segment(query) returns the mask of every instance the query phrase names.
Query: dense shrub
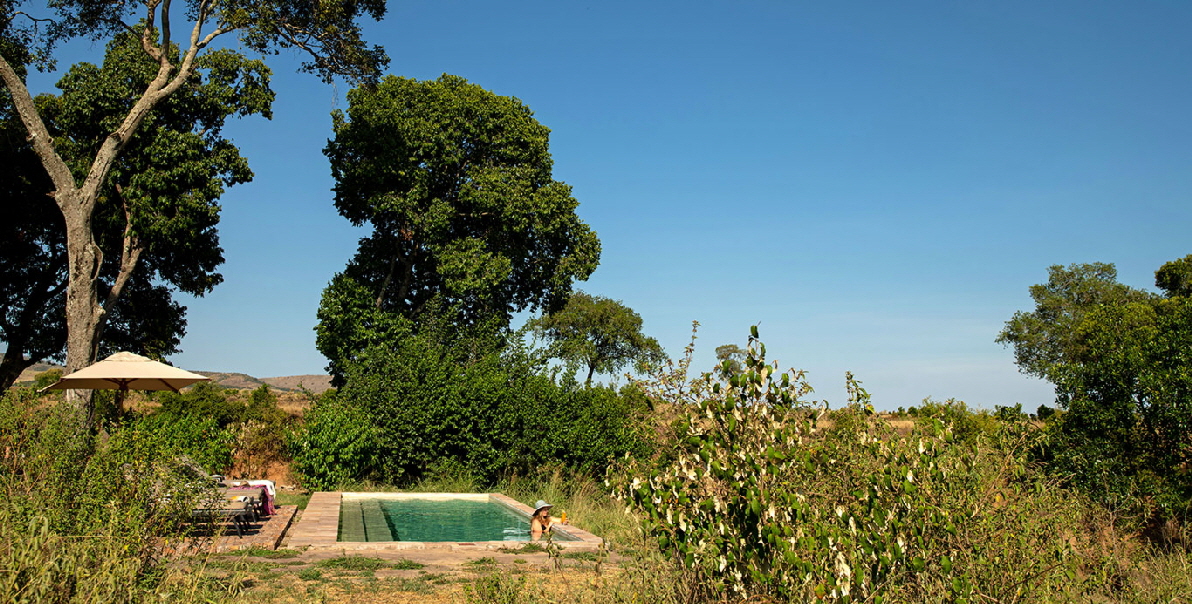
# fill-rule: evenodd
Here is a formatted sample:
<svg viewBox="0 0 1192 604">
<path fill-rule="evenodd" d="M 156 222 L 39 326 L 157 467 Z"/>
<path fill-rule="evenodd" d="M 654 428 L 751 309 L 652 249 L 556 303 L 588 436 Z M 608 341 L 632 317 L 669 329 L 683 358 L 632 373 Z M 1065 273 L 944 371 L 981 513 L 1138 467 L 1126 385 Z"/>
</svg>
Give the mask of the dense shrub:
<svg viewBox="0 0 1192 604">
<path fill-rule="evenodd" d="M 868 412 L 866 393 L 850 381 L 851 403 L 830 431 L 821 430 L 801 407 L 807 389 L 799 372 L 782 373 L 764 360 L 764 347 L 753 338 L 739 371 L 687 380 L 683 376 L 665 375 L 644 386 L 660 403 L 677 407 L 680 429 L 672 449 L 648 464 L 633 464 L 610 474 L 610 483 L 643 517 L 643 528 L 676 564 L 692 599 L 780 601 L 1041 601 L 1081 599 L 1088 591 L 1123 580 L 1123 571 L 1094 546 L 1088 526 L 1102 518 L 1076 495 L 1056 488 L 1026 463 L 1024 452 L 1039 435 L 1026 423 L 1001 424 L 983 414 L 972 420 L 966 438 L 959 438 L 947 422 L 929 416 L 909 438 L 900 437 Z M 961 419 L 961 407 L 952 404 L 933 409 Z"/>
<path fill-rule="evenodd" d="M 228 396 L 234 392 L 209 381 L 202 381 L 180 393 L 164 392 L 156 396 L 162 407 L 155 413 L 170 416 L 182 416 L 195 415 L 214 420 L 220 428 L 246 420 L 247 407 L 244 403 Z"/>
<path fill-rule="evenodd" d="M 163 545 L 179 534 L 180 524 L 203 488 L 194 470 L 176 456 L 177 450 L 170 441 L 174 436 L 130 425 L 114 426 L 103 439 L 78 429 L 82 422 L 73 406 L 39 399 L 32 390 L 14 388 L 0 398 L 0 530 L 0 602 L 127 602 L 160 601 L 169 594 L 157 594 L 166 582 L 180 578 L 161 558 Z M 207 596 L 202 588 L 192 593 Z"/>
<path fill-rule="evenodd" d="M 147 446 L 174 457 L 186 457 L 194 461 L 205 471 L 211 474 L 223 474 L 231 467 L 235 438 L 233 432 L 225 427 L 221 427 L 217 418 L 195 412 L 179 413 L 163 413 L 159 412 L 140 416 L 129 416 L 118 434 L 136 435 L 134 441 L 140 446 Z"/>
<path fill-rule="evenodd" d="M 303 425 L 288 433 L 287 440 L 295 471 L 302 476 L 307 488 L 332 490 L 349 482 L 366 478 L 374 472 L 378 435 L 364 409 L 351 403 L 336 391 L 332 390 L 319 397 L 305 413 Z"/>
<path fill-rule="evenodd" d="M 371 347 L 345 366 L 345 386 L 308 412 L 306 428 L 292 441 L 296 465 L 312 486 L 325 487 L 344 480 L 371 478 L 402 485 L 418 480 L 428 469 L 449 461 L 459 465 L 485 484 L 506 473 L 523 473 L 544 462 L 559 462 L 582 471 L 601 471 L 610 459 L 639 450 L 639 417 L 644 408 L 644 397 L 632 391 L 619 392 L 605 387 L 586 388 L 569 379 L 560 384 L 542 373 L 542 366 L 524 350 L 480 329 L 460 338 L 439 337 L 443 334 L 432 329 L 419 333 L 410 332 L 390 345 Z"/>
<path fill-rule="evenodd" d="M 912 408 L 915 416 L 920 423 L 928 425 L 934 421 L 938 421 L 950 426 L 955 438 L 965 441 L 971 441 L 983 434 L 988 435 L 996 431 L 998 424 L 994 417 L 986 411 L 980 410 L 970 410 L 964 401 L 953 399 L 948 399 L 944 401 L 938 401 L 928 398 L 923 400 L 919 408 Z"/>
</svg>

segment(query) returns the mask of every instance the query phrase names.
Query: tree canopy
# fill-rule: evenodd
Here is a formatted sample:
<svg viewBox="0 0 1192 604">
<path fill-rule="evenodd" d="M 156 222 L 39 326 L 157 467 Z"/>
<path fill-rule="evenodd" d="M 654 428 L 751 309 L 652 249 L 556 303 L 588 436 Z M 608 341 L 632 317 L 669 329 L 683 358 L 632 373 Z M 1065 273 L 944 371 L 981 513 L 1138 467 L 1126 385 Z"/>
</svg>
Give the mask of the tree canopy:
<svg viewBox="0 0 1192 604">
<path fill-rule="evenodd" d="M 581 364 L 588 369 L 586 383 L 590 383 L 594 373 L 613 373 L 633 361 L 645 366 L 661 362 L 665 355 L 661 347 L 655 339 L 642 334 L 642 320 L 639 314 L 618 301 L 577 291 L 559 311 L 547 314 L 530 322 L 533 329 L 551 344 L 551 355 L 564 360 Z"/>
<path fill-rule="evenodd" d="M 338 309 L 352 308 L 358 315 L 368 303 L 377 311 L 413 319 L 431 307 L 462 325 L 475 325 L 496 316 L 507 325 L 514 311 L 560 308 L 569 296 L 574 281 L 587 279 L 599 262 L 600 245 L 596 235 L 576 214 L 578 204 L 567 184 L 553 179 L 548 131 L 519 100 L 494 94 L 459 77 L 445 75 L 433 82 L 388 76 L 374 86 L 358 87 L 349 93 L 349 110 L 334 114 L 335 137 L 326 148 L 335 181 L 335 206 L 353 224 L 373 227 L 344 271 L 333 280 L 320 307 L 319 348 L 333 362 L 363 344 L 342 340 L 362 318 L 344 315 Z"/>
<path fill-rule="evenodd" d="M 1156 284 L 1169 298 L 1180 297 L 1192 297 L 1192 254 L 1183 258 L 1167 262 L 1156 272 Z"/>
<path fill-rule="evenodd" d="M 1016 363 L 1022 373 L 1054 381 L 1050 374 L 1056 365 L 1078 352 L 1081 343 L 1074 338 L 1075 328 L 1087 313 L 1103 305 L 1112 305 L 1149 299 L 1153 295 L 1118 283 L 1116 268 L 1112 264 L 1092 263 L 1048 267 L 1048 283 L 1029 287 L 1030 294 L 1035 303 L 1035 309 L 1030 312 L 1017 311 L 996 339 L 999 344 L 1013 345 Z"/>
</svg>

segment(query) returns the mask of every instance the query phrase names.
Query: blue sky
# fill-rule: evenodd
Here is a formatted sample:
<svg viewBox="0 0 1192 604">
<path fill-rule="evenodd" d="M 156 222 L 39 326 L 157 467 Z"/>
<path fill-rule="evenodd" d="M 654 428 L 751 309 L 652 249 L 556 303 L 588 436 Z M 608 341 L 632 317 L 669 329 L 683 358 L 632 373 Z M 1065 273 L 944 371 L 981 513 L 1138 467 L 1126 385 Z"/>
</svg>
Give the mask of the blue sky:
<svg viewBox="0 0 1192 604">
<path fill-rule="evenodd" d="M 710 368 L 717 344 L 744 343 L 750 325 L 758 324 L 772 360 L 807 371 L 817 399 L 844 403 L 844 371 L 853 371 L 884 410 L 953 397 L 984 408 L 1021 402 L 1028 409 L 1053 401 L 1049 384 L 1017 374 L 1010 352 L 993 341 L 1009 316 L 1032 305 L 1026 288 L 1045 280 L 1048 265 L 1098 261 L 1116 263 L 1123 283 L 1153 290 L 1153 273 L 1162 263 L 1192 253 L 1187 230 L 1192 221 L 1192 5 L 1184 2 L 625 2 L 489 2 L 442 0 L 392 3 L 387 19 L 368 28 L 368 38 L 387 47 L 393 74 L 425 79 L 451 73 L 527 104 L 551 131 L 556 178 L 573 185 L 581 217 L 599 233 L 604 249 L 601 265 L 581 290 L 620 300 L 643 315 L 646 331 L 677 357 L 688 340 L 693 319 L 701 322 L 695 367 Z M 189 331 L 172 363 L 191 370 L 242 371 L 260 377 L 321 372 L 327 361 L 313 348 L 315 315 L 321 290 L 353 254 L 360 232 L 333 210 L 329 168 L 321 151 L 331 135 L 329 112 L 345 106 L 346 85 L 329 86 L 295 71 L 298 56 L 271 57 L 277 94 L 273 121 L 253 118 L 230 125 L 228 132 L 249 159 L 257 178 L 226 193 L 221 231 L 225 282 L 205 298 L 189 299 Z M 70 58 L 99 61 L 103 47 L 73 44 Z M 53 78 L 30 80 L 45 90 Z"/>
</svg>

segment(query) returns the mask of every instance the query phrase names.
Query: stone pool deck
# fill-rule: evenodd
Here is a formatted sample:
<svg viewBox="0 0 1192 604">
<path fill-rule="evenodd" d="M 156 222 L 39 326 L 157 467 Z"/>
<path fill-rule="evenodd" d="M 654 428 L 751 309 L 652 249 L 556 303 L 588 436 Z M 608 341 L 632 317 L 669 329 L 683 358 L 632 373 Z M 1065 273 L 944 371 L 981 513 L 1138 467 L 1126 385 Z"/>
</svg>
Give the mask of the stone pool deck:
<svg viewBox="0 0 1192 604">
<path fill-rule="evenodd" d="M 274 550 L 278 548 L 291 526 L 298 508 L 294 505 L 276 506 L 274 514 L 251 522 L 244 528 L 243 535 L 238 535 L 230 524 L 224 523 L 217 525 L 215 534 L 204 534 L 203 530 L 180 544 L 170 547 L 169 551 L 190 555 L 201 553 L 216 553 L 251 549 Z"/>
<path fill-rule="evenodd" d="M 520 546 L 523 542 L 497 541 L 462 542 L 348 542 L 338 541 L 341 501 L 345 498 L 413 498 L 438 500 L 461 499 L 484 500 L 500 504 L 528 518 L 533 514 L 533 509 L 500 493 L 476 494 L 436 493 L 366 493 L 344 492 L 315 492 L 311 497 L 299 520 L 290 527 L 287 538 L 288 547 L 296 549 L 350 551 L 420 550 L 479 551 L 497 550 Z M 556 525 L 555 532 L 564 533 L 575 541 L 559 541 L 560 546 L 572 551 L 592 551 L 599 548 L 603 540 L 590 533 L 572 525 Z"/>
</svg>

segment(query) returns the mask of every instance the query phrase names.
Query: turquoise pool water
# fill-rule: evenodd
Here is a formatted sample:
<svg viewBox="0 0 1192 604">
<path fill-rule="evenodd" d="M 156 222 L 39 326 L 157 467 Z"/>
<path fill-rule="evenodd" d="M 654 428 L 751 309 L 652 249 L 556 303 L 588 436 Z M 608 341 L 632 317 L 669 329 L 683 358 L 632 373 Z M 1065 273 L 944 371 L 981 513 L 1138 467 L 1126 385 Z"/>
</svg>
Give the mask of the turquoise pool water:
<svg viewBox="0 0 1192 604">
<path fill-rule="evenodd" d="M 341 505 L 339 541 L 363 541 L 464 542 L 491 541 L 526 541 L 530 539 L 528 518 L 496 502 L 459 499 L 438 500 L 404 498 L 400 499 L 344 499 Z M 566 535 L 556 534 L 556 540 L 566 540 Z"/>
</svg>

